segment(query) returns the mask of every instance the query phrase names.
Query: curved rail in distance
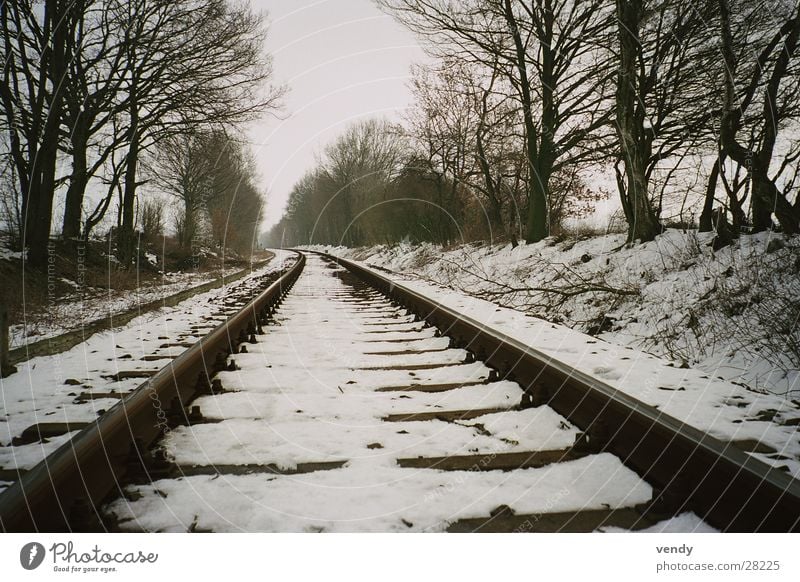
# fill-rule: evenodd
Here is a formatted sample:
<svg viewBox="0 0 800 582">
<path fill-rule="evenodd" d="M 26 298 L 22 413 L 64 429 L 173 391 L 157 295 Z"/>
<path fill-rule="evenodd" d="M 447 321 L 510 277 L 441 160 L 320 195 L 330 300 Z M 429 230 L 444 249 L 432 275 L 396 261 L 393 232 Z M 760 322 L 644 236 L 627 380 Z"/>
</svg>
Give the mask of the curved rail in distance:
<svg viewBox="0 0 800 582">
<path fill-rule="evenodd" d="M 750 532 L 788 532 L 800 530 L 800 482 L 746 453 L 732 444 L 721 441 L 617 390 L 611 386 L 510 337 L 505 335 L 381 275 L 374 270 L 348 260 L 320 253 L 335 261 L 398 303 L 454 339 L 456 346 L 468 349 L 506 378 L 516 381 L 523 387 L 528 405 L 547 404 L 585 431 L 585 444 L 596 451 L 605 450 L 614 454 L 656 488 L 652 507 L 655 513 L 673 514 L 680 511 L 692 511 L 715 527 L 725 531 Z"/>
<path fill-rule="evenodd" d="M 0 496 L 0 530 L 8 532 L 54 532 L 92 530 L 100 520 L 100 504 L 112 492 L 122 495 L 122 481 L 132 464 L 142 466 L 149 445 L 162 434 L 166 426 L 165 412 L 177 402 L 182 414 L 186 414 L 185 406 L 193 397 L 210 389 L 212 376 L 227 363 L 228 355 L 236 352 L 237 346 L 258 330 L 267 310 L 274 309 L 298 278 L 305 264 L 305 256 L 299 252 L 298 260 L 265 290 L 242 309 L 202 338 L 95 421 L 25 474 Z"/>
</svg>

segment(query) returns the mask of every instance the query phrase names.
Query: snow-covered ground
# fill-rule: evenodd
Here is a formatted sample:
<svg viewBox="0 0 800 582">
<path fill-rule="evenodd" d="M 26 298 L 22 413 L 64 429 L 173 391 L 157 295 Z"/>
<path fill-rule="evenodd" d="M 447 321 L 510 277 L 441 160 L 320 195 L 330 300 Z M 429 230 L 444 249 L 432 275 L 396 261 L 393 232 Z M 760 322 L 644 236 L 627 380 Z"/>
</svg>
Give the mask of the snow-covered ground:
<svg viewBox="0 0 800 582">
<path fill-rule="evenodd" d="M 399 467 L 397 459 L 471 454 L 491 458 L 502 453 L 563 449 L 573 442 L 578 429 L 548 408 L 497 412 L 519 403 L 520 386 L 506 381 L 481 384 L 490 371 L 480 363 L 460 364 L 464 351 L 447 349 L 447 338 L 438 338 L 374 293 L 356 305 L 343 291 L 344 284 L 313 255 L 303 275 L 281 306 L 275 321 L 247 354 L 236 354 L 239 371 L 220 373 L 224 386 L 233 392 L 197 400 L 205 416 L 222 422 L 176 428 L 162 442 L 178 465 L 271 465 L 290 470 L 300 463 L 343 462 L 340 468 L 285 475 L 262 473 L 187 476 L 129 488 L 129 498 L 116 500 L 108 509 L 126 530 L 303 531 L 440 531 L 459 518 L 483 517 L 505 505 L 518 514 L 634 506 L 651 498 L 651 487 L 612 455 L 603 454 L 537 468 L 512 471 L 444 471 Z M 603 340 L 431 282 L 433 272 L 453 263 L 435 258 L 414 268 L 428 270 L 425 277 L 395 274 L 392 278 L 549 355 L 574 366 L 721 439 L 734 442 L 757 441 L 764 447 L 757 458 L 800 476 L 800 414 L 795 403 L 776 395 L 754 391 L 697 368 L 688 368 L 645 352 Z M 222 317 L 214 305 L 195 299 L 147 320 L 137 320 L 118 332 L 100 335 L 61 356 L 35 359 L 4 381 L 0 441 L 4 444 L 33 422 L 92 419 L 117 399 L 74 402 L 77 392 L 132 390 L 141 379 L 111 383 L 105 376 L 121 370 L 156 369 L 167 361 L 141 361 L 142 356 L 160 352 L 169 358 L 181 349 L 161 346 L 165 338 L 196 337 Z M 0 468 L 30 467 L 67 438 L 67 434 L 48 443 L 0 448 Z M 472 409 L 496 409 L 470 420 L 384 421 L 386 415 Z M 690 514 L 656 525 L 658 531 L 709 531 L 709 526 Z M 381 388 L 464 382 L 477 384 L 446 391 L 386 391 Z M 408 258 L 393 250 L 396 269 Z M 219 303 L 220 295 L 210 292 L 207 301 Z M 513 254 L 516 250 L 496 248 L 497 254 Z M 63 385 L 69 377 L 82 385 Z M 389 255 L 385 248 L 370 256 Z M 412 256 L 424 250 L 406 249 Z"/>
<path fill-rule="evenodd" d="M 508 307 L 597 336 L 612 343 L 629 346 L 751 387 L 798 399 L 800 391 L 800 238 L 771 233 L 743 236 L 732 245 L 714 252 L 710 244 L 714 234 L 668 230 L 653 242 L 626 248 L 623 235 L 606 235 L 575 241 L 550 239 L 531 245 L 463 245 L 447 252 L 431 244 L 383 246 L 359 249 L 329 248 L 332 252 Z"/>
<path fill-rule="evenodd" d="M 519 386 L 506 380 L 484 384 L 490 370 L 480 363 L 462 364 L 465 351 L 447 348 L 447 338 L 439 338 L 374 292 L 357 303 L 319 257 L 310 256 L 305 270 L 256 345 L 248 346 L 249 353 L 235 355 L 240 370 L 219 374 L 225 388 L 234 392 L 197 399 L 205 416 L 221 422 L 176 428 L 162 442 L 171 456 L 181 467 L 267 465 L 290 469 L 307 462 L 342 461 L 341 468 L 280 475 L 268 473 L 237 474 L 223 469 L 219 474 L 186 476 L 128 488 L 128 499 L 118 499 L 107 508 L 124 530 L 173 531 L 440 531 L 461 518 L 487 518 L 494 509 L 506 506 L 519 515 L 635 506 L 652 498 L 652 488 L 611 454 L 604 453 L 542 467 L 507 471 L 453 471 L 399 466 L 398 459 L 478 454 L 476 465 L 503 453 L 565 449 L 573 443 L 578 429 L 548 407 L 488 413 L 469 420 L 384 421 L 387 414 L 513 407 L 523 394 Z M 709 530 L 708 526 L 689 514 L 657 526 L 682 531 Z M 443 391 L 384 390 L 388 388 L 465 383 L 477 384 Z"/>
<path fill-rule="evenodd" d="M 393 279 L 534 348 L 546 355 L 575 367 L 661 410 L 722 440 L 740 443 L 745 449 L 761 443 L 757 458 L 800 477 L 800 402 L 764 390 L 764 383 L 747 386 L 752 377 L 771 379 L 770 387 L 797 390 L 798 370 L 792 369 L 789 355 L 761 356 L 757 349 L 733 349 L 742 340 L 731 335 L 723 342 L 721 334 L 737 329 L 768 342 L 772 333 L 746 305 L 742 314 L 722 319 L 704 311 L 706 300 L 728 288 L 746 284 L 734 276 L 750 281 L 742 301 L 773 285 L 788 293 L 798 282 L 796 271 L 772 273 L 766 266 L 796 262 L 800 239 L 786 241 L 767 252 L 770 243 L 766 234 L 743 238 L 738 246 L 712 253 L 702 235 L 670 231 L 654 242 L 631 249 L 617 249 L 624 240 L 613 235 L 576 243 L 524 245 L 519 247 L 464 247 L 444 253 L 432 246 L 359 249 L 330 248 L 334 254 L 365 259 L 366 263 L 389 270 Z M 541 300 L 541 293 L 525 291 L 492 295 L 499 289 L 566 285 L 564 279 L 629 290 L 633 294 L 619 296 L 604 292 L 589 293 L 570 299 L 550 313 L 578 327 L 604 313 L 615 318 L 614 329 L 592 336 L 563 325 L 528 315 L 524 307 Z M 701 350 L 706 356 L 689 367 L 686 362 L 665 357 L 668 347 L 655 343 L 662 329 L 678 329 L 688 313 L 695 313 L 697 331 L 704 329 L 717 344 Z M 784 298 L 762 295 L 757 305 L 771 304 L 770 311 Z M 797 321 L 792 320 L 788 334 L 797 334 Z M 662 357 L 645 352 L 643 346 Z M 499 307 L 500 301 L 513 307 Z"/>
<path fill-rule="evenodd" d="M 0 380 L 0 470 L 29 469 L 72 436 L 68 434 L 38 443 L 10 447 L 12 438 L 20 435 L 25 428 L 38 423 L 51 422 L 89 422 L 119 401 L 114 397 L 78 398 L 82 394 L 128 393 L 142 383 L 143 378 L 133 378 L 116 381 L 112 376 L 122 371 L 159 369 L 184 350 L 185 346 L 168 344 L 191 342 L 224 320 L 235 309 L 225 304 L 234 290 L 240 290 L 248 299 L 256 291 L 259 278 L 282 268 L 287 261 L 295 261 L 296 254 L 285 251 L 276 251 L 276 256 L 264 267 L 230 284 L 195 296 L 172 307 L 164 307 L 137 317 L 124 326 L 88 337 L 84 342 L 63 353 L 31 359 L 17 365 L 18 372 Z M 155 354 L 162 355 L 163 359 L 142 359 Z"/>
<path fill-rule="evenodd" d="M 85 288 L 79 292 L 77 283 L 63 277 L 63 282 L 76 288 L 75 297 L 65 297 L 48 305 L 46 311 L 37 311 L 26 313 L 24 322 L 9 327 L 9 341 L 12 348 L 59 335 L 76 329 L 112 315 L 130 310 L 204 284 L 222 277 L 227 277 L 242 270 L 242 267 L 229 267 L 219 271 L 209 272 L 169 272 L 162 275 L 161 280 L 148 280 L 132 290 L 98 289 Z"/>
</svg>

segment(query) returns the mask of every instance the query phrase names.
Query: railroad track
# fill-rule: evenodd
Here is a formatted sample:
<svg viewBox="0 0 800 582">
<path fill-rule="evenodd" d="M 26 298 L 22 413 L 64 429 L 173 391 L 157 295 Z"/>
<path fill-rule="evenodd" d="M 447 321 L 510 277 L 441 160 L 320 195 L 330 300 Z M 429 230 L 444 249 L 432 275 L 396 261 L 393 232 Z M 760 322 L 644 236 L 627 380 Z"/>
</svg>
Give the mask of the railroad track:
<svg viewBox="0 0 800 582">
<path fill-rule="evenodd" d="M 212 331 L 0 495 L 0 524 L 5 531 L 591 531 L 601 528 L 641 529 L 688 511 L 723 531 L 797 531 L 800 526 L 800 485 L 788 475 L 757 460 L 730 443 L 720 442 L 524 345 L 354 263 L 316 254 L 307 254 L 244 309 Z"/>
</svg>

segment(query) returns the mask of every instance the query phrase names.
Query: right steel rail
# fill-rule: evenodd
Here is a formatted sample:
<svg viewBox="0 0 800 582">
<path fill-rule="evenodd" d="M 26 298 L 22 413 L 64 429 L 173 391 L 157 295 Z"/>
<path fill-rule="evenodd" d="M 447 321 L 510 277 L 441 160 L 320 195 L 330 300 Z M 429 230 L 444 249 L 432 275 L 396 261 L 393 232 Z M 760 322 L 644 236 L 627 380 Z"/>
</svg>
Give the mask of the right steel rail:
<svg viewBox="0 0 800 582">
<path fill-rule="evenodd" d="M 505 335 L 352 261 L 326 255 L 453 339 L 456 346 L 467 349 L 499 372 L 499 376 L 517 381 L 525 391 L 522 406 L 547 404 L 585 431 L 583 445 L 597 451 L 610 451 L 657 489 L 649 510 L 666 515 L 689 510 L 724 532 L 791 532 L 800 530 L 800 482 L 746 453 L 732 444 L 721 441 L 617 390 L 609 385 L 510 337 Z"/>
</svg>

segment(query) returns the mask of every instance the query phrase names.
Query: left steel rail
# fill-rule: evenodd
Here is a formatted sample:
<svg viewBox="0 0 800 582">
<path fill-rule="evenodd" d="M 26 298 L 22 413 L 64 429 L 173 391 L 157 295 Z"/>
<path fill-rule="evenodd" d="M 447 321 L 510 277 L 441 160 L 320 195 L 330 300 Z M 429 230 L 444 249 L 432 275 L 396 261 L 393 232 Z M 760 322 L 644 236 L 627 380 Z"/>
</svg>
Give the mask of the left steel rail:
<svg viewBox="0 0 800 582">
<path fill-rule="evenodd" d="M 164 431 L 168 425 L 165 418 L 167 409 L 174 416 L 176 408 L 184 415 L 188 414 L 185 407 L 198 394 L 215 392 L 212 377 L 226 366 L 228 356 L 237 352 L 237 347 L 258 331 L 267 315 L 279 304 L 298 278 L 305 264 L 305 256 L 299 252 L 297 261 L 282 273 L 280 277 L 242 309 L 199 340 L 173 361 L 161 369 L 129 395 L 30 470 L 0 495 L 0 530 L 7 532 L 57 532 L 95 530 L 100 522 L 100 505 L 111 494 L 122 495 L 124 482 L 129 472 L 142 464 L 148 448 Z"/>
</svg>

